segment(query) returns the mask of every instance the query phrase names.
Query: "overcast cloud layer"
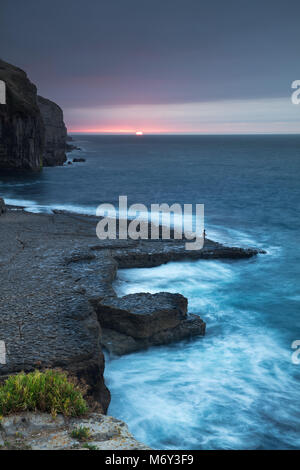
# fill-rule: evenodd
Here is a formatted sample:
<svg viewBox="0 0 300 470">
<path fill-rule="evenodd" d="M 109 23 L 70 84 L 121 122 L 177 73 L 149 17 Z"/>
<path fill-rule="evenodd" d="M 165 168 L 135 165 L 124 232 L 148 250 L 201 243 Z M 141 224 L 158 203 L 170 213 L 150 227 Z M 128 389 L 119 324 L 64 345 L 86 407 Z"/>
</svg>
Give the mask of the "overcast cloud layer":
<svg viewBox="0 0 300 470">
<path fill-rule="evenodd" d="M 0 0 L 0 57 L 26 70 L 31 78 L 38 86 L 40 94 L 54 100 L 64 108 L 68 126 L 74 130 L 116 130 L 141 128 L 145 130 L 195 132 L 298 132 L 297 122 L 300 122 L 300 108 L 289 102 L 291 82 L 300 78 L 300 1 L 250 1 L 152 0 L 87 0 L 83 2 L 75 0 Z M 284 104 L 282 111 L 278 105 L 280 98 Z"/>
</svg>

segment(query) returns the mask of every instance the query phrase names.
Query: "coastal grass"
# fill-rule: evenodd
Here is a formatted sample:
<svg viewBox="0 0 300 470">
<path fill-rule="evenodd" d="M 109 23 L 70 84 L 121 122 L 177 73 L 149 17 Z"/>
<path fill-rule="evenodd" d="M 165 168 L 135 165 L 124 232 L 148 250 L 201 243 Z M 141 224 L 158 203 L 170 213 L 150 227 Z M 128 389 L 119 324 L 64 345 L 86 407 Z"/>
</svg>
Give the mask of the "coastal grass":
<svg viewBox="0 0 300 470">
<path fill-rule="evenodd" d="M 88 427 L 80 426 L 72 431 L 70 435 L 71 435 L 71 437 L 79 441 L 84 442 L 85 442 L 91 439 L 91 433 L 89 428 Z"/>
<path fill-rule="evenodd" d="M 88 410 L 87 404 L 83 397 L 83 389 L 72 379 L 68 378 L 67 374 L 62 371 L 49 369 L 42 372 L 37 370 L 27 374 L 22 372 L 16 375 L 9 376 L 0 388 L 0 415 L 4 416 L 9 414 L 27 411 L 38 411 L 50 413 L 54 418 L 59 412 L 66 416 L 79 416 L 85 414 Z"/>
</svg>

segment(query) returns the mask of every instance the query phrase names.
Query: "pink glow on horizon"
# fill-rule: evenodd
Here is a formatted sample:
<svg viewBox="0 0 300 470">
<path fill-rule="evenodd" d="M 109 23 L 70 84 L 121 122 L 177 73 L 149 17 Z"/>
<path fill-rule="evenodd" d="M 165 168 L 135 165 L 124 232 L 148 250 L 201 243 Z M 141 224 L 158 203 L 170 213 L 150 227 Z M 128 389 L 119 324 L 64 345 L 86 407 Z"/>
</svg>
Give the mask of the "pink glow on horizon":
<svg viewBox="0 0 300 470">
<path fill-rule="evenodd" d="M 70 133 L 87 134 L 133 134 L 142 129 L 145 134 L 254 134 L 299 133 L 299 107 L 291 105 L 290 97 L 282 98 L 231 100 L 208 102 L 136 105 L 108 107 L 70 108 L 65 110 L 65 121 Z"/>
<path fill-rule="evenodd" d="M 113 129 L 91 128 L 80 128 L 82 129 L 76 128 L 68 128 L 68 132 L 70 133 L 87 134 L 135 134 L 140 131 L 138 131 L 135 129 Z M 144 135 L 146 133 L 151 134 L 172 133 L 176 133 L 176 130 L 175 132 L 171 130 L 161 129 L 147 129 L 142 131 Z"/>
</svg>

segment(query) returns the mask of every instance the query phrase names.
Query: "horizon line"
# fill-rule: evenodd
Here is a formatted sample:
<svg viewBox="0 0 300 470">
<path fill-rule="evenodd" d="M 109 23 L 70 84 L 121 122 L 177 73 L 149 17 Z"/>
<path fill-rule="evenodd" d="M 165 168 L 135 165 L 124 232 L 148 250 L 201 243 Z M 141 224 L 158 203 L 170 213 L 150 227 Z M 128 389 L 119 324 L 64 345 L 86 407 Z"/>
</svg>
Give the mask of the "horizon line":
<svg viewBox="0 0 300 470">
<path fill-rule="evenodd" d="M 204 135 L 210 135 L 214 136 L 221 135 L 223 136 L 228 135 L 284 135 L 300 135 L 300 131 L 298 132 L 247 132 L 226 133 L 192 132 L 152 132 L 142 131 L 144 134 L 136 136 L 136 131 L 126 131 L 128 132 L 120 131 L 102 131 L 104 132 L 98 131 L 77 131 L 71 130 L 66 132 L 69 135 L 73 134 L 76 135 L 130 135 L 138 137 L 153 135 Z"/>
</svg>

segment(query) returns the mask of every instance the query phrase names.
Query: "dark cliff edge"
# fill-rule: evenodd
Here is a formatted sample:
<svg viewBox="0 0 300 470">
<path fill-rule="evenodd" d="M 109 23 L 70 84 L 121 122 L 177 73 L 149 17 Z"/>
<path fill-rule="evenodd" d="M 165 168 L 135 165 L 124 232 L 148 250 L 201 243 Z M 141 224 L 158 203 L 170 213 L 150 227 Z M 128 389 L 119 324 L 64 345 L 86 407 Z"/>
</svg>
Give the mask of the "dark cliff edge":
<svg viewBox="0 0 300 470">
<path fill-rule="evenodd" d="M 0 61 L 0 80 L 4 81 L 6 85 L 6 104 L 0 105 L 0 169 L 23 169 L 36 170 L 41 168 L 44 149 L 44 144 L 45 132 L 43 120 L 37 102 L 37 90 L 34 84 L 31 83 L 25 72 L 20 69 L 1 60 Z"/>
<path fill-rule="evenodd" d="M 67 139 L 67 130 L 63 120 L 63 111 L 58 105 L 51 101 L 37 95 L 37 88 L 29 79 L 24 71 L 0 59 L 0 79 L 6 83 L 6 104 L 0 105 L 0 169 L 40 170 L 44 166 L 62 165 L 66 161 Z"/>
<path fill-rule="evenodd" d="M 38 96 L 38 104 L 45 126 L 45 147 L 43 159 L 43 166 L 51 166 L 62 165 L 67 160 L 66 156 L 67 140 L 67 129 L 63 120 L 63 111 L 57 104 L 45 98 Z"/>
</svg>

